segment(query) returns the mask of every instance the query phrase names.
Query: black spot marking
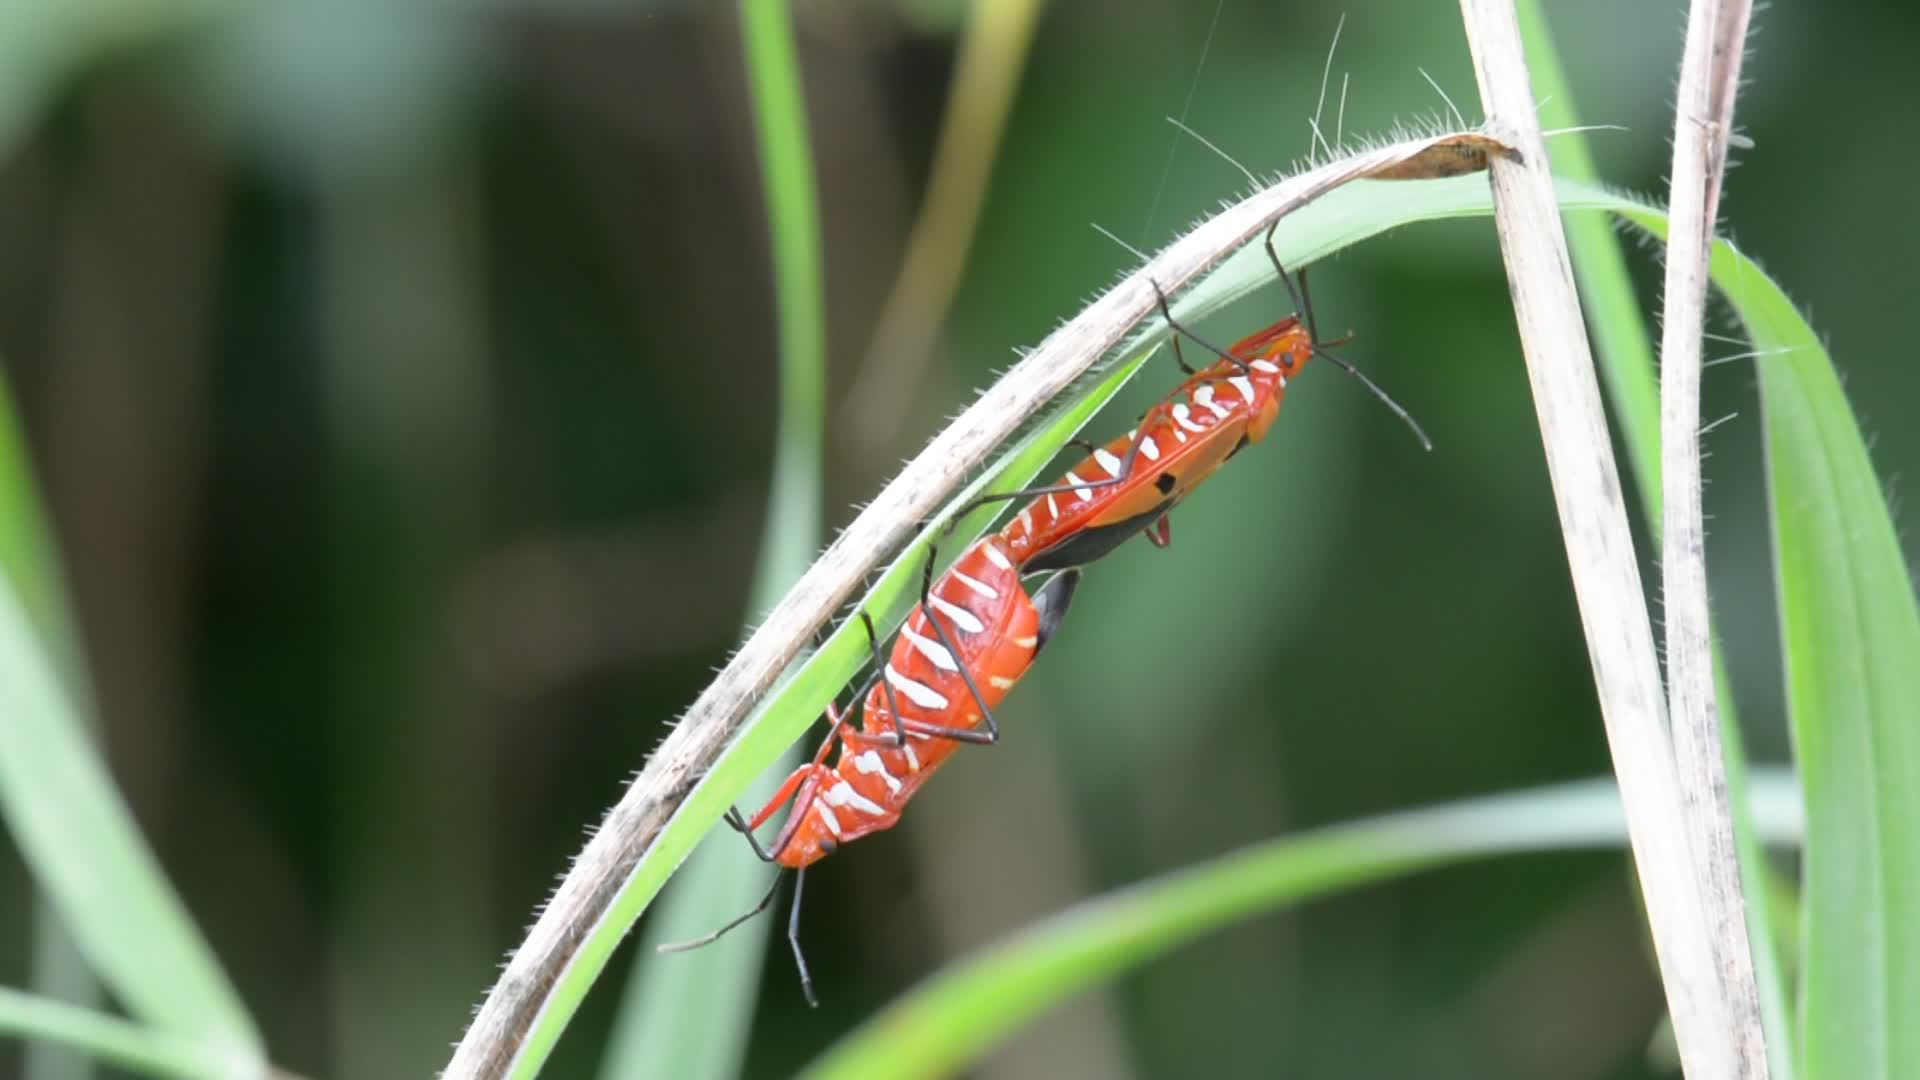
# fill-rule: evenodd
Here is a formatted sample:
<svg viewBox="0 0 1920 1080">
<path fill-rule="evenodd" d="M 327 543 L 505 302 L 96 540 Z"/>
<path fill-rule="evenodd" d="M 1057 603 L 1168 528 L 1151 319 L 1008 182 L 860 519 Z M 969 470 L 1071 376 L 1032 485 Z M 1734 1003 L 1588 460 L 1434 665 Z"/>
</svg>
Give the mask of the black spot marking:
<svg viewBox="0 0 1920 1080">
<path fill-rule="evenodd" d="M 1155 485 L 1158 491 L 1163 494 L 1171 493 L 1177 482 L 1176 477 L 1170 473 L 1163 473 L 1155 479 Z"/>
<path fill-rule="evenodd" d="M 1173 505 L 1174 500 L 1169 498 L 1141 514 L 1116 522 L 1084 529 L 1069 536 L 1051 547 L 1034 554 L 1021 568 L 1023 573 L 1031 574 L 1086 565 L 1111 552 L 1127 539 L 1149 527 Z"/>
</svg>

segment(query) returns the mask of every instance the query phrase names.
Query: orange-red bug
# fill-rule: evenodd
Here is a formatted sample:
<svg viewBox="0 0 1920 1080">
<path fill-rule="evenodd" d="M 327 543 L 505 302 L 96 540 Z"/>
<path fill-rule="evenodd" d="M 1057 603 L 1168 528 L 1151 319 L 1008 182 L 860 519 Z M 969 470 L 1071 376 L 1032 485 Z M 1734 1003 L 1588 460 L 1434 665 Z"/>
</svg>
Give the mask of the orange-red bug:
<svg viewBox="0 0 1920 1080">
<path fill-rule="evenodd" d="M 904 621 L 889 656 L 881 658 L 874 643 L 876 669 L 856 728 L 832 705 L 828 712 L 832 726 L 814 758 L 791 773 L 775 794 L 749 821 L 730 810 L 727 821 L 746 836 L 759 858 L 796 871 L 788 935 L 808 1002 L 816 1004 L 811 977 L 798 940 L 801 891 L 806 868 L 851 841 L 894 826 L 906 804 L 962 743 L 993 744 L 999 737 L 992 711 L 1026 672 L 1063 619 L 1079 579 L 1078 570 L 1058 574 L 1030 596 L 1001 538 L 991 535 L 977 541 L 935 582 L 931 552 L 922 579 L 921 602 Z M 661 947 L 673 952 L 704 945 L 767 909 L 778 889 L 778 880 L 754 908 L 701 939 Z M 789 802 L 793 809 L 771 844 L 763 847 L 753 833 Z M 837 746 L 839 755 L 831 766 L 825 760 Z M 862 613 L 870 637 L 873 641 L 872 621 Z"/>
<path fill-rule="evenodd" d="M 1263 438 L 1274 422 L 1290 382 L 1311 357 L 1321 356 L 1352 374 L 1408 424 L 1429 450 L 1432 445 L 1408 412 L 1356 368 L 1327 352 L 1315 329 L 1303 271 L 1297 288 L 1278 260 L 1269 227 L 1264 247 L 1298 312 L 1236 342 L 1230 351 L 1212 346 L 1175 321 L 1162 294 L 1159 305 L 1170 328 L 1217 354 L 1218 361 L 1196 372 L 1179 355 L 1179 336 L 1172 338 L 1176 357 L 1187 377 L 1173 392 L 1147 412 L 1135 431 L 1088 449 L 1090 454 L 1053 485 L 1005 495 L 987 496 L 977 502 L 1030 495 L 1034 497 L 999 533 L 1025 573 L 1081 566 L 1100 558 L 1142 530 L 1160 547 L 1171 540 L 1167 513 L 1242 448 Z"/>
</svg>

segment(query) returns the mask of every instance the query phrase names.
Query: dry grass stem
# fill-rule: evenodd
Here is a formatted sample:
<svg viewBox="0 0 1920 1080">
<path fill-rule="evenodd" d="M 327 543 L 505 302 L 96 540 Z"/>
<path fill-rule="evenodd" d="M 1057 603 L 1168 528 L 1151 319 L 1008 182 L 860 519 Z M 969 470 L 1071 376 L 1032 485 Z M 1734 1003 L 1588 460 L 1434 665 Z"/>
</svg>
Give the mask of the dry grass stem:
<svg viewBox="0 0 1920 1080">
<path fill-rule="evenodd" d="M 1535 108 L 1517 18 L 1511 0 L 1462 0 L 1462 10 L 1490 133 L 1521 150 L 1526 164 L 1495 162 L 1490 172 L 1496 219 L 1577 598 L 1652 935 L 1683 1064 L 1691 1077 L 1717 1078 L 1737 1075 L 1730 1017 L 1708 942 L 1706 909 L 1691 854 L 1648 611 L 1634 553 L 1624 501 Z"/>
<path fill-rule="evenodd" d="M 1689 841 L 1708 919 L 1705 928 L 1731 1032 L 1734 1071 L 1712 1073 L 1752 1079 L 1769 1073 L 1730 806 L 1720 714 L 1717 705 L 1705 563 L 1700 438 L 1703 311 L 1708 284 L 1708 266 L 1750 8 L 1749 0 L 1695 0 L 1691 9 L 1677 95 L 1661 354 L 1661 432 L 1663 488 L 1663 585 L 1672 737 Z"/>
</svg>

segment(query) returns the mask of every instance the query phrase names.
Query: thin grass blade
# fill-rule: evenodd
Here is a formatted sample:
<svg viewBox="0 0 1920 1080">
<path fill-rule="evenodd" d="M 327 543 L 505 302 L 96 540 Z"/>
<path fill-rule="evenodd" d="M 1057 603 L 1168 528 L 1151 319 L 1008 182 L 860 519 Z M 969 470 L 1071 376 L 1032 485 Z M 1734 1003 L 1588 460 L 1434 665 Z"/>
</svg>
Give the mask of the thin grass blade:
<svg viewBox="0 0 1920 1080">
<path fill-rule="evenodd" d="M 825 292 L 815 181 L 799 67 L 788 12 L 777 1 L 742 0 L 741 23 L 754 98 L 779 312 L 781 407 L 768 511 L 749 612 L 769 610 L 805 570 L 820 544 L 826 388 Z M 637 958 L 601 1069 L 603 1080 L 645 1076 L 723 1078 L 737 1076 L 748 1043 L 771 917 L 746 923 L 693 958 L 659 957 L 659 944 L 696 938 L 736 912 L 750 909 L 774 872 L 751 857 L 749 848 L 727 830 L 716 830 L 698 847 L 667 889 L 639 940 Z M 769 796 L 802 751 L 795 746 L 747 791 L 750 807 Z"/>
<path fill-rule="evenodd" d="M 0 578 L 0 747 L 0 807 L 35 878 L 54 900 L 93 965 L 134 1015 L 166 1032 L 202 1043 L 211 1052 L 240 1061 L 259 1061 L 259 1039 L 237 995 L 150 851 L 86 734 L 71 699 L 10 580 Z"/>
<path fill-rule="evenodd" d="M 1216 929 L 1312 899 L 1428 869 L 1495 855 L 1619 846 L 1625 839 L 1625 819 L 1610 777 L 1529 791 L 1485 797 L 1339 825 L 1261 844 L 1078 905 L 940 973 L 877 1015 L 821 1057 L 803 1075 L 814 1080 L 885 1080 L 953 1075 L 1008 1034 L 1075 992 L 1120 974 Z M 1799 835 L 1799 812 L 1792 778 L 1776 770 L 1754 778 L 1762 827 L 1772 839 L 1790 843 Z"/>
<path fill-rule="evenodd" d="M 93 967 L 134 1016 L 172 1035 L 199 1042 L 210 1052 L 239 1061 L 260 1061 L 260 1039 L 233 986 L 158 865 L 96 751 L 83 718 L 90 705 L 78 696 L 83 677 L 54 556 L 10 403 L 0 398 L 0 587 L 0 783 L 0 807 L 25 861 Z"/>
<path fill-rule="evenodd" d="M 259 1068 L 240 1065 L 208 1050 L 202 1043 L 154 1031 L 124 1019 L 0 986 L 0 1034 L 24 1037 L 70 1048 L 100 1063 L 114 1065 L 142 1075 L 183 1080 L 234 1080 L 262 1075 Z"/>
</svg>

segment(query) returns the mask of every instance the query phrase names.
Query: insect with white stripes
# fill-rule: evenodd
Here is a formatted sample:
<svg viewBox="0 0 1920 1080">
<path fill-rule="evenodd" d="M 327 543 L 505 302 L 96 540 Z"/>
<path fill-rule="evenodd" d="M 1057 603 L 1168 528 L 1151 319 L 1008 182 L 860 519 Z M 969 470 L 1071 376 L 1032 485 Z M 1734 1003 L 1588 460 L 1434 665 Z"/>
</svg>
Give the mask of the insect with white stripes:
<svg viewBox="0 0 1920 1080">
<path fill-rule="evenodd" d="M 851 841 L 894 826 L 906 804 L 961 744 L 993 744 L 1000 736 L 992 711 L 1026 672 L 1060 624 L 1079 581 L 1078 570 L 1057 574 L 1030 596 L 1002 539 L 991 535 L 977 541 L 935 582 L 931 552 L 922 577 L 921 601 L 904 622 L 889 656 L 880 656 L 871 621 L 863 612 L 877 670 L 866 692 L 858 728 L 833 705 L 828 708 L 831 729 L 813 759 L 795 770 L 750 821 L 731 810 L 726 820 L 746 836 L 760 859 L 797 871 L 788 934 L 808 1003 L 818 1004 L 798 937 L 804 869 Z M 755 907 L 705 937 L 661 947 L 663 951 L 680 951 L 705 945 L 769 908 L 778 889 L 779 879 Z M 753 832 L 790 802 L 793 809 L 770 845 L 763 846 Z M 836 746 L 839 754 L 831 766 L 825 761 Z"/>
<path fill-rule="evenodd" d="M 1244 447 L 1262 439 L 1275 421 L 1289 385 L 1311 357 L 1322 357 L 1356 377 L 1412 429 L 1427 450 L 1432 444 L 1407 411 L 1356 368 L 1328 351 L 1316 332 L 1304 271 L 1294 280 L 1280 264 L 1269 229 L 1265 243 L 1268 255 L 1297 312 L 1236 342 L 1230 351 L 1212 346 L 1175 321 L 1163 295 L 1161 311 L 1173 333 L 1174 355 L 1187 379 L 1143 416 L 1136 429 L 1101 446 L 1086 446 L 1089 455 L 1054 484 L 1025 491 L 985 496 L 968 507 L 1009 498 L 1034 497 L 1000 532 L 1008 550 L 1024 573 L 1085 566 L 1143 530 L 1157 547 L 1170 543 L 1169 511 Z M 1179 336 L 1184 336 L 1217 355 L 1217 361 L 1197 372 L 1180 355 Z"/>
</svg>

